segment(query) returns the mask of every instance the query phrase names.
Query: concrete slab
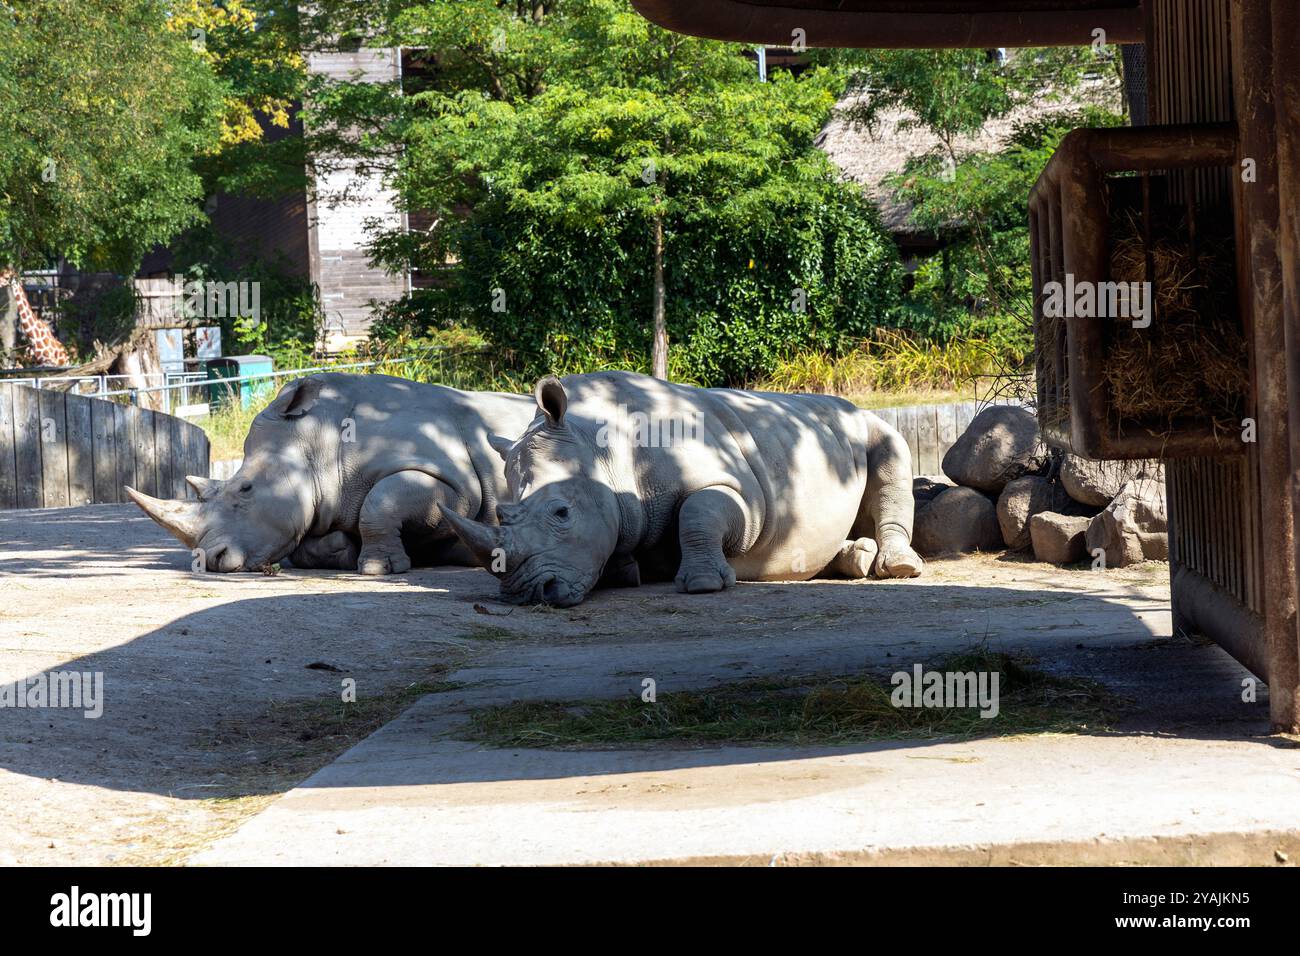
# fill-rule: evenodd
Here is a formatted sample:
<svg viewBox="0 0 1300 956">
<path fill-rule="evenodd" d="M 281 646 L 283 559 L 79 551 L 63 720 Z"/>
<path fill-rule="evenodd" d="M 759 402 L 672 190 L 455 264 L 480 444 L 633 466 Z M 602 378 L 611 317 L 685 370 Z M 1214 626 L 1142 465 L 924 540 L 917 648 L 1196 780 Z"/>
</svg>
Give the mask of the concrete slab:
<svg viewBox="0 0 1300 956">
<path fill-rule="evenodd" d="M 1089 737 L 1059 736 L 916 745 L 884 744 L 824 750 L 731 747 L 688 751 L 566 752 L 480 749 L 471 744 L 430 739 L 437 727 L 426 701 L 192 861 L 212 865 L 450 865 L 716 863 L 1080 863 L 1223 862 L 1273 864 L 1278 850 L 1294 859 L 1300 798 L 1300 751 L 1255 743 L 1167 739 L 1150 736 Z"/>
</svg>

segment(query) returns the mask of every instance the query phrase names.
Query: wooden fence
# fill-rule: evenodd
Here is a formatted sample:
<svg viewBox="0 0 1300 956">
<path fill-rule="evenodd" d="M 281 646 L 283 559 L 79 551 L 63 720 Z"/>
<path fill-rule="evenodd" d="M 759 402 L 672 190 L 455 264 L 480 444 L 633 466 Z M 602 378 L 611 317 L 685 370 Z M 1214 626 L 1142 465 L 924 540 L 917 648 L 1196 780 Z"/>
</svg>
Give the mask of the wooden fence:
<svg viewBox="0 0 1300 956">
<path fill-rule="evenodd" d="M 899 431 L 910 447 L 913 475 L 942 475 L 941 464 L 944 455 L 966 429 L 976 414 L 990 403 L 970 401 L 966 403 L 873 409 L 874 413 Z"/>
<path fill-rule="evenodd" d="M 209 445 L 206 434 L 196 426 L 163 413 L 52 390 L 0 383 L 0 510 L 18 508 L 46 508 L 129 501 L 122 487 L 126 484 L 155 497 L 192 498 L 185 475 L 208 475 Z"/>
</svg>

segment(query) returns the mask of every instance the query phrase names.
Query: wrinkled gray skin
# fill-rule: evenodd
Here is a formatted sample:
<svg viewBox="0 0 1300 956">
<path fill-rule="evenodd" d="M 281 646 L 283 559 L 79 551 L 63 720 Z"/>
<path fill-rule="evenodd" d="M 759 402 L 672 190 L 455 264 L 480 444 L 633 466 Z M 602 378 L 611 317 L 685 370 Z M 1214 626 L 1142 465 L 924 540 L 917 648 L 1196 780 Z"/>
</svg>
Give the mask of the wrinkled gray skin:
<svg viewBox="0 0 1300 956">
<path fill-rule="evenodd" d="M 825 575 L 907 577 L 919 575 L 923 563 L 910 546 L 913 514 L 909 449 L 896 431 L 874 415 L 836 397 L 692 388 L 630 373 L 604 372 L 541 380 L 535 391 L 539 413 L 516 443 L 493 443 L 505 456 L 507 481 L 514 503 L 500 506 L 498 527 L 449 515 L 449 522 L 472 552 L 500 578 L 502 596 L 509 601 L 570 606 L 580 603 L 595 586 L 637 585 L 643 577 L 674 578 L 680 591 L 717 592 L 738 580 L 800 580 Z"/>
<path fill-rule="evenodd" d="M 243 464 L 228 481 L 188 477 L 200 500 L 163 501 L 126 489 L 143 510 L 190 548 L 202 549 L 207 570 L 228 572 L 258 569 L 287 558 L 297 567 L 358 570 L 366 574 L 401 573 L 413 564 L 476 563 L 441 519 L 446 510 L 491 521 L 504 486 L 502 461 L 487 441 L 490 435 L 518 433 L 529 424 L 536 407 L 528 397 L 491 393 L 471 393 L 387 376 L 328 373 L 292 381 L 255 419 L 245 442 Z"/>
</svg>

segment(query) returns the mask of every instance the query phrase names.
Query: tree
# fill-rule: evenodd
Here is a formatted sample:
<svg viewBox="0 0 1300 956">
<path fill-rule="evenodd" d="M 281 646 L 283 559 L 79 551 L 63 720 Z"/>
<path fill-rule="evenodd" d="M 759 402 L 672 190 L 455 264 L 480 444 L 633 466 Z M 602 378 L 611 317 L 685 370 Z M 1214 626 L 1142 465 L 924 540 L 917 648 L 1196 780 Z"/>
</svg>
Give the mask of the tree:
<svg viewBox="0 0 1300 956">
<path fill-rule="evenodd" d="M 196 57 L 187 40 L 165 28 L 165 6 L 158 0 L 29 0 L 15 8 L 0 7 L 0 264 L 13 270 L 59 255 L 81 265 L 127 271 L 151 248 L 199 218 L 202 184 L 190 161 L 214 142 L 221 105 L 221 88 L 206 65 Z"/>
<path fill-rule="evenodd" d="M 885 281 L 893 255 L 874 227 L 870 211 L 839 185 L 813 140 L 829 115 L 845 77 L 834 69 L 814 69 L 798 78 L 782 72 L 761 84 L 742 47 L 676 35 L 646 22 L 624 0 L 581 0 L 531 5 L 470 0 L 462 3 L 414 6 L 392 17 L 380 42 L 427 49 L 429 80 L 400 98 L 366 90 L 385 120 L 361 122 L 345 109 L 334 112 L 335 125 L 368 130 L 360 143 L 373 157 L 381 128 L 402 146 L 392 179 L 408 209 L 427 211 L 436 223 L 426 234 L 382 236 L 374 251 L 387 263 L 454 264 L 443 285 L 461 299 L 465 317 L 501 338 L 513 322 L 516 342 L 544 322 L 551 328 L 547 346 L 581 347 L 582 330 L 567 313 L 582 311 L 591 319 L 587 341 L 620 352 L 636 341 L 621 316 L 634 310 L 648 329 L 652 372 L 667 374 L 671 326 L 725 348 L 726 330 L 698 328 L 697 316 L 730 314 L 719 298 L 757 292 L 756 272 L 785 284 L 766 288 L 759 308 L 795 314 L 804 345 L 817 326 L 855 318 L 860 301 L 836 301 L 829 276 L 837 248 L 813 217 L 828 219 L 828 207 L 859 216 L 876 267 L 868 274 Z M 695 368 L 711 375 L 738 375 L 740 367 L 705 369 L 697 354 Z M 550 280 L 559 272 L 567 276 L 567 295 Z M 546 276 L 531 271 L 540 259 L 553 267 Z M 541 314 L 545 302 L 561 314 Z"/>
</svg>

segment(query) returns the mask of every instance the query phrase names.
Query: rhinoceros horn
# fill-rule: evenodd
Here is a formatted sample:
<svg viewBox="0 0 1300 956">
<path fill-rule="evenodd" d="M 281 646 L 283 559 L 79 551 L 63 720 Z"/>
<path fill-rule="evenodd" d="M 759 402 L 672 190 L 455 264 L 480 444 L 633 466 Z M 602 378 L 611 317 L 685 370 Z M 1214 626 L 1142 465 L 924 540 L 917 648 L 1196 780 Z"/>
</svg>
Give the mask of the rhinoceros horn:
<svg viewBox="0 0 1300 956">
<path fill-rule="evenodd" d="M 176 537 L 189 548 L 195 547 L 202 533 L 200 514 L 201 502 L 175 499 L 165 500 L 152 497 L 125 485 L 125 490 L 140 508 L 157 523 Z"/>
<path fill-rule="evenodd" d="M 476 559 L 485 567 L 495 572 L 504 571 L 504 562 L 509 552 L 510 536 L 507 529 L 497 526 L 484 524 L 464 517 L 446 508 L 441 515 Z"/>
</svg>

